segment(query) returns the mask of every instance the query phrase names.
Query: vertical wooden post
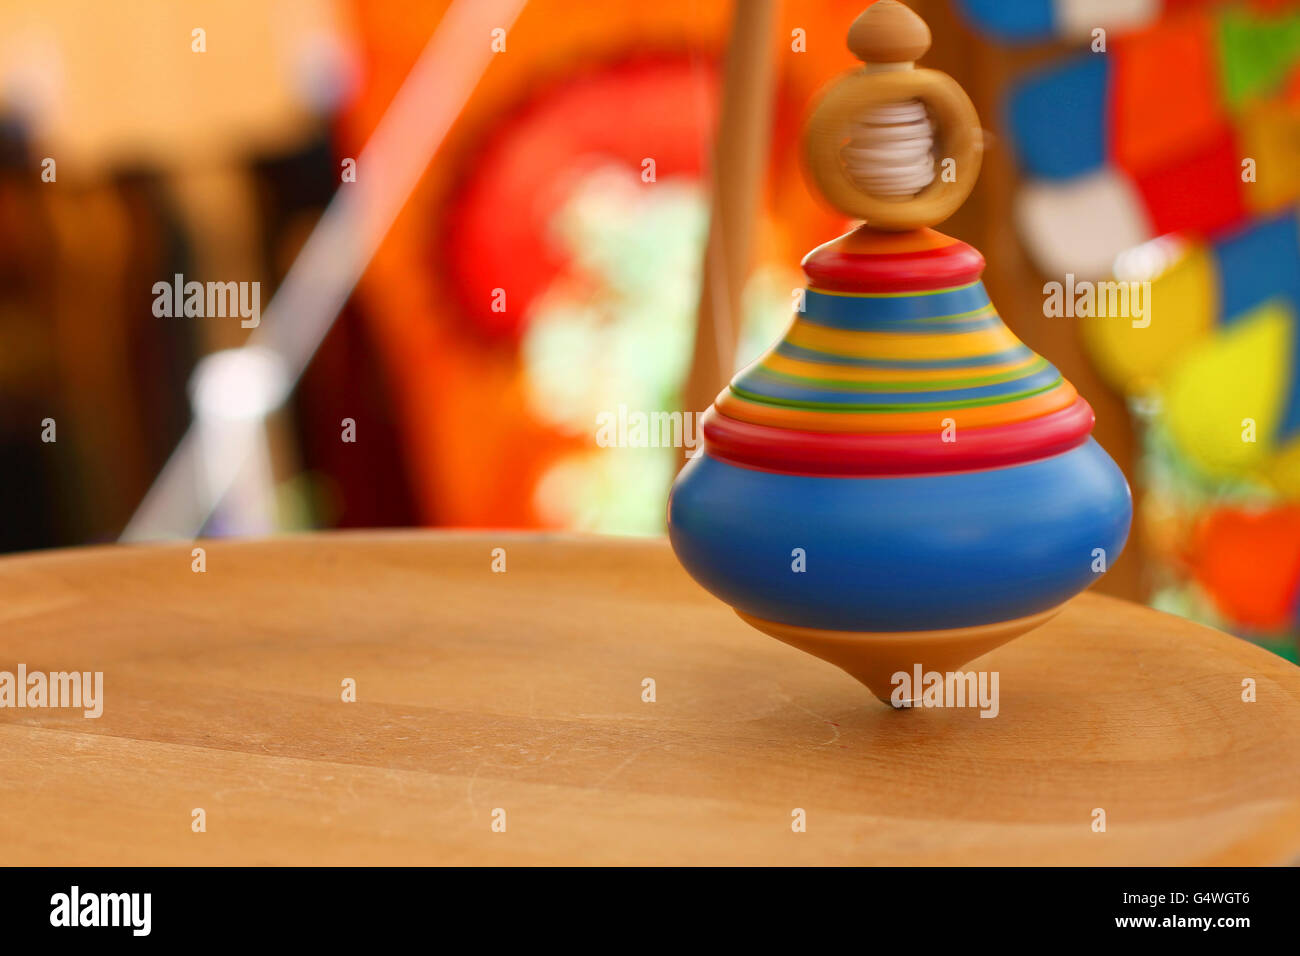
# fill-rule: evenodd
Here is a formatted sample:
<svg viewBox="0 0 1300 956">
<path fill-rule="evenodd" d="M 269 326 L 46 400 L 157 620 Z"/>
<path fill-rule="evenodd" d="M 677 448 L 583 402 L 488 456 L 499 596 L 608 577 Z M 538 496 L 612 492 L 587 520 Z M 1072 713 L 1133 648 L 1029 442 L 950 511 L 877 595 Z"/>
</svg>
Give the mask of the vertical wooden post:
<svg viewBox="0 0 1300 956">
<path fill-rule="evenodd" d="M 768 161 L 774 79 L 773 42 L 776 0 L 736 0 L 725 60 L 721 113 L 713 149 L 711 215 L 703 270 L 692 364 L 684 388 L 684 411 L 698 412 L 707 408 L 732 375 L 741 318 L 741 301 L 752 254 L 755 218 Z"/>
</svg>

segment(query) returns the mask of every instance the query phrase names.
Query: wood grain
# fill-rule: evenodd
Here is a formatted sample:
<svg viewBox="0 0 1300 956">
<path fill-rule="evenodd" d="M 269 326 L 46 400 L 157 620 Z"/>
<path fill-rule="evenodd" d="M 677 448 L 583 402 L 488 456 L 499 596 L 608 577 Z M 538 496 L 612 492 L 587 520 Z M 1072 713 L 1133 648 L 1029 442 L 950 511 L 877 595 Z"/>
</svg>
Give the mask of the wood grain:
<svg viewBox="0 0 1300 956">
<path fill-rule="evenodd" d="M 105 713 L 96 721 L 65 710 L 0 709 L 0 862 L 11 864 L 459 864 L 492 863 L 1244 864 L 1292 862 L 1300 852 L 1300 669 L 1235 638 L 1114 599 L 1084 594 L 1048 625 L 984 657 L 979 666 L 1000 672 L 1001 715 L 982 720 L 974 710 L 891 711 L 844 673 L 750 629 L 685 577 L 663 541 L 414 533 L 326 535 L 244 542 L 207 542 L 207 573 L 191 572 L 190 544 L 55 552 L 0 559 L 0 670 L 103 670 Z M 506 548 L 507 572 L 491 572 L 491 548 Z M 1244 677 L 1257 680 L 1258 702 L 1240 701 Z M 341 702 L 341 681 L 356 679 L 358 702 Z M 792 809 L 807 811 L 807 833 L 791 832 Z M 507 832 L 491 832 L 491 811 L 505 808 Z M 207 832 L 190 831 L 194 807 L 206 810 Z M 656 680 L 657 702 L 641 702 L 644 677 Z M 1090 829 L 1095 807 L 1107 810 L 1106 833 Z"/>
</svg>

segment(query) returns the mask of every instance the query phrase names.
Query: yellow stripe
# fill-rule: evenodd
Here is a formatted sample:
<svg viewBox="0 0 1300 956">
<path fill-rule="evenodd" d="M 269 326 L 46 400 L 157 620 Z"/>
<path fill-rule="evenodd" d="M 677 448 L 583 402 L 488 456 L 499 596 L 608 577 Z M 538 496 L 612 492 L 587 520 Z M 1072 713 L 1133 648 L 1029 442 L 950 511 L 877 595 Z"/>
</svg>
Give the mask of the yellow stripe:
<svg viewBox="0 0 1300 956">
<path fill-rule="evenodd" d="M 853 357 L 887 360 L 907 359 L 921 361 L 973 357 L 1009 350 L 1022 344 L 1001 322 L 989 328 L 952 334 L 873 332 L 850 331 L 817 326 L 798 320 L 791 327 L 785 339 L 789 344 L 818 351 Z"/>
<path fill-rule="evenodd" d="M 761 359 L 761 366 L 776 372 L 808 378 L 829 380 L 848 383 L 878 383 L 944 381 L 964 377 L 983 377 L 1026 369 L 1038 361 L 1038 356 L 1031 355 L 1023 360 L 995 365 L 983 365 L 966 369 L 924 369 L 920 370 L 863 368 L 805 361 L 773 352 Z"/>
</svg>

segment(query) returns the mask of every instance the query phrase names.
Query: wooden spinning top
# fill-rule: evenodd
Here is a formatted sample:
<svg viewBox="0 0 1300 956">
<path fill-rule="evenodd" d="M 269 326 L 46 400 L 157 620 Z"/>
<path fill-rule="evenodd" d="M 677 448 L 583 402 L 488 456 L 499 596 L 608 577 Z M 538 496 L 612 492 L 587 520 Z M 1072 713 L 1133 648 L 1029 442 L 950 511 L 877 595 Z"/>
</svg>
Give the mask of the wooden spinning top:
<svg viewBox="0 0 1300 956">
<path fill-rule="evenodd" d="M 813 179 L 831 202 L 867 224 L 812 251 L 802 262 L 809 286 L 783 340 L 733 379 L 702 418 L 703 451 L 679 473 L 669 501 L 669 534 L 678 559 L 695 579 L 758 629 L 839 666 L 894 704 L 900 675 L 947 673 L 1047 620 L 1117 558 L 1127 539 L 1132 503 L 1122 472 L 1091 437 L 1092 408 L 1050 362 L 1032 352 L 1002 323 L 980 280 L 985 260 L 973 247 L 928 228 L 950 214 L 971 191 L 980 163 L 979 123 L 971 102 L 949 76 L 911 65 L 930 45 L 927 26 L 899 2 L 879 0 L 854 22 L 848 43 L 867 65 L 831 84 L 808 123 L 804 144 Z"/>
</svg>

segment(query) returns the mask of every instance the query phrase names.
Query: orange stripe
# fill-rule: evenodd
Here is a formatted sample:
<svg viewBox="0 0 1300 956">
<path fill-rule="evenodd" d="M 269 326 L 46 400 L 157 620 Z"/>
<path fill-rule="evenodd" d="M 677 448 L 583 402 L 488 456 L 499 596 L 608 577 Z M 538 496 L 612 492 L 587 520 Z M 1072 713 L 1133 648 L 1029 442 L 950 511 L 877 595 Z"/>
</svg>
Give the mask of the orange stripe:
<svg viewBox="0 0 1300 956">
<path fill-rule="evenodd" d="M 1063 380 L 1060 386 L 1050 391 L 1012 402 L 969 408 L 898 413 L 846 412 L 824 412 L 761 404 L 744 399 L 725 389 L 714 402 L 718 411 L 733 419 L 781 428 L 828 432 L 927 432 L 941 429 L 944 418 L 953 418 L 960 436 L 960 429 L 1012 423 L 1039 417 L 1069 406 L 1079 397 L 1073 384 Z"/>
<path fill-rule="evenodd" d="M 1010 362 L 988 365 L 930 369 L 887 368 L 883 369 L 836 365 L 792 358 L 773 351 L 760 360 L 759 367 L 774 372 L 817 381 L 828 381 L 852 383 L 896 383 L 945 381 L 969 377 L 990 376 L 1018 370 L 1028 370 L 1040 358 L 1035 354 Z"/>
</svg>

